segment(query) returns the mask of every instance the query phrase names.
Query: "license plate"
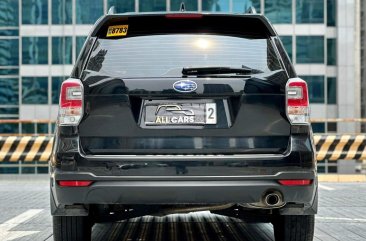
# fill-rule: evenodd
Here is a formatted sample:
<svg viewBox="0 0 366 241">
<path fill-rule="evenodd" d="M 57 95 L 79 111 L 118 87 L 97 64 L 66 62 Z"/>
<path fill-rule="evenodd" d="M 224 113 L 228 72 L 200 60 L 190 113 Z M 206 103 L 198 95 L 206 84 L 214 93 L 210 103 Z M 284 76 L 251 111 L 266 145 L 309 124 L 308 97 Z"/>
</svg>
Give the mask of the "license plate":
<svg viewBox="0 0 366 241">
<path fill-rule="evenodd" d="M 145 124 L 150 126 L 155 125 L 177 125 L 175 126 L 184 125 L 198 125 L 213 124 L 217 124 L 217 112 L 216 103 L 164 103 L 160 104 L 147 104 L 145 107 Z"/>
</svg>

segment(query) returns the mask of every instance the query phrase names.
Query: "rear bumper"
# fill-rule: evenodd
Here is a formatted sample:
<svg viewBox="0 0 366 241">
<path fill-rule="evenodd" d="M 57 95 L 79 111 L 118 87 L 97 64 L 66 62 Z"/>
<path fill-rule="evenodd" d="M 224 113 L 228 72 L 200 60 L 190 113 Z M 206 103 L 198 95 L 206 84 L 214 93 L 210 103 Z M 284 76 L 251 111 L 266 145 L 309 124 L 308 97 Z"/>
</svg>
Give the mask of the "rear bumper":
<svg viewBox="0 0 366 241">
<path fill-rule="evenodd" d="M 51 179 L 51 186 L 54 205 L 54 209 L 62 208 L 68 205 L 85 204 L 143 204 L 147 205 L 178 204 L 208 204 L 231 203 L 255 203 L 260 201 L 265 193 L 272 191 L 279 191 L 283 196 L 286 203 L 295 204 L 302 208 L 296 210 L 301 215 L 309 211 L 315 214 L 314 203 L 316 201 L 317 183 L 317 178 L 315 172 L 287 172 L 269 176 L 264 176 L 222 177 L 192 177 L 181 179 L 155 178 L 149 179 L 145 178 L 129 179 L 114 177 L 98 177 L 85 173 L 74 174 L 55 171 Z M 92 180 L 93 184 L 87 187 L 60 187 L 57 183 L 58 180 Z M 312 184 L 307 186 L 282 186 L 277 182 L 281 179 L 310 179 L 314 180 Z M 55 209 L 52 214 L 57 214 Z"/>
</svg>

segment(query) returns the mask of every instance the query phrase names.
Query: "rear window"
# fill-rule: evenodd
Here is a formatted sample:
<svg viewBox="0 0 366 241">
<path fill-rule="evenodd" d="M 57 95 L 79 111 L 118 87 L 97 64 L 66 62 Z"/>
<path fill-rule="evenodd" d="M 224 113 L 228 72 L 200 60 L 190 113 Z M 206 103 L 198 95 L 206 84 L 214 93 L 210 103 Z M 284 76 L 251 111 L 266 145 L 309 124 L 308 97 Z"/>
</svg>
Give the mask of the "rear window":
<svg viewBox="0 0 366 241">
<path fill-rule="evenodd" d="M 87 72 L 96 72 L 101 75 L 125 78 L 146 77 L 182 77 L 182 68 L 187 67 L 229 67 L 240 68 L 244 66 L 260 70 L 264 72 L 268 72 L 280 69 L 281 66 L 271 41 L 266 38 L 247 38 L 231 36 L 210 34 L 166 34 L 164 35 L 151 35 L 114 39 L 98 39 L 95 45 L 86 68 Z"/>
</svg>

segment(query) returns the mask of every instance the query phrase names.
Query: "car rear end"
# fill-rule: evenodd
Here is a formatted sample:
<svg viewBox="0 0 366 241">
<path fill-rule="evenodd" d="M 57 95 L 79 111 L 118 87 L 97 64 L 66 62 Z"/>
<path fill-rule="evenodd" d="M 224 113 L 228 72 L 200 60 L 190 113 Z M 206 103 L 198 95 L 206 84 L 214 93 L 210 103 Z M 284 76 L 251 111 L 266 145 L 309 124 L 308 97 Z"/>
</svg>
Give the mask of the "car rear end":
<svg viewBox="0 0 366 241">
<path fill-rule="evenodd" d="M 204 210 L 243 218 L 257 217 L 264 221 L 270 221 L 275 225 L 276 240 L 312 240 L 309 233 L 302 239 L 292 239 L 282 234 L 288 232 L 290 221 L 307 228 L 310 233 L 317 207 L 317 183 L 315 155 L 311 128 L 309 124 L 309 104 L 306 82 L 297 77 L 278 37 L 272 27 L 263 16 L 250 14 L 244 15 L 181 13 L 159 14 L 108 15 L 102 18 L 95 26 L 87 40 L 70 78 L 63 83 L 60 98 L 60 108 L 53 153 L 51 160 L 51 209 L 60 238 L 67 219 L 77 219 L 83 229 L 88 229 L 91 220 L 97 221 L 114 216 L 119 219 L 148 214 L 162 214 L 187 211 Z"/>
</svg>

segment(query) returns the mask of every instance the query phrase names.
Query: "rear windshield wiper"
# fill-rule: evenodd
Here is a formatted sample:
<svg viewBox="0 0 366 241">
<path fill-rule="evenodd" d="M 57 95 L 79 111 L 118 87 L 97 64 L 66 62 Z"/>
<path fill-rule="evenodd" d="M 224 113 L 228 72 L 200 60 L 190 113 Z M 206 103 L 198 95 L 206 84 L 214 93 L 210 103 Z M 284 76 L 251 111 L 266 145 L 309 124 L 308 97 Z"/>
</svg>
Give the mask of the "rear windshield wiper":
<svg viewBox="0 0 366 241">
<path fill-rule="evenodd" d="M 243 68 L 222 67 L 192 67 L 183 68 L 182 70 L 182 74 L 185 75 L 196 75 L 196 76 L 201 75 L 205 75 L 230 74 L 239 74 L 237 75 L 244 74 L 254 74 L 263 73 L 263 71 L 255 69 L 250 68 L 246 66 L 241 67 Z"/>
</svg>

